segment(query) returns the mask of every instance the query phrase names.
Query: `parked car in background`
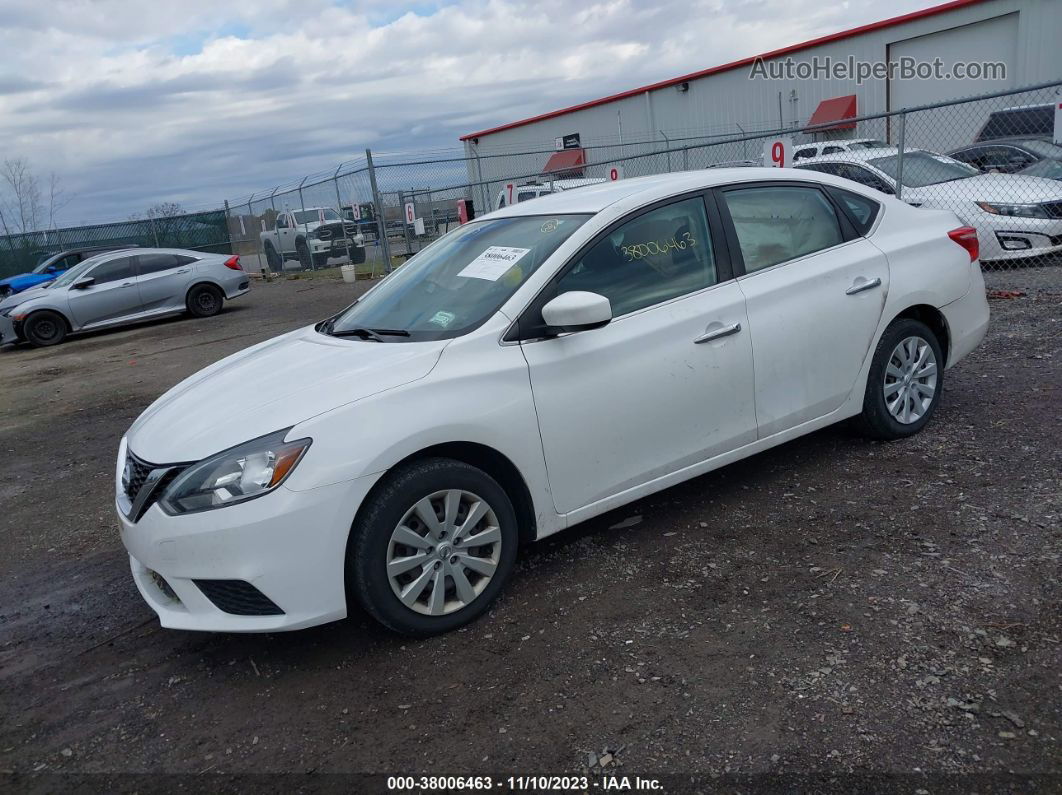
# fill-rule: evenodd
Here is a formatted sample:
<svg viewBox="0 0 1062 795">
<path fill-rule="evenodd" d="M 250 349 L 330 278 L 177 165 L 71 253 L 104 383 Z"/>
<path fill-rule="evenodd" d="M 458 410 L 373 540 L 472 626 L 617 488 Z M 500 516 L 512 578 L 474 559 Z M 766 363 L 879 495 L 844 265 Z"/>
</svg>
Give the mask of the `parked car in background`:
<svg viewBox="0 0 1062 795">
<path fill-rule="evenodd" d="M 594 185 L 508 206 L 454 229 L 339 314 L 222 359 L 161 395 L 133 424 L 119 444 L 114 486 L 118 518 L 136 586 L 166 628 L 260 632 L 301 628 L 343 618 L 356 600 L 385 625 L 404 634 L 424 635 L 451 630 L 486 612 L 512 572 L 519 545 L 841 420 L 858 416 L 869 435 L 892 440 L 923 429 L 941 400 L 945 371 L 979 345 L 990 318 L 974 233 L 950 212 L 919 210 L 852 182 L 809 171 L 744 167 L 666 174 Z"/>
<path fill-rule="evenodd" d="M 1015 138 L 995 141 L 967 146 L 948 153 L 950 157 L 972 166 L 983 172 L 1004 173 L 1013 173 L 1062 180 L 1062 147 L 1051 142 L 1038 139 Z"/>
<path fill-rule="evenodd" d="M 514 185 L 512 195 L 508 195 L 509 191 L 504 187 L 498 192 L 493 209 L 499 209 L 511 204 L 516 204 L 556 192 L 560 192 L 602 183 L 607 181 L 601 178 L 568 178 L 542 182 L 531 182 L 520 185 Z"/>
<path fill-rule="evenodd" d="M 0 279 L 0 299 L 19 292 L 48 283 L 83 260 L 101 253 L 131 247 L 127 245 L 112 245 L 72 248 L 50 254 L 42 259 L 31 272 Z"/>
<path fill-rule="evenodd" d="M 242 269 L 238 255 L 213 254 L 181 249 L 128 249 L 105 253 L 85 260 L 69 269 L 48 285 L 0 300 L 0 344 L 24 341 L 36 346 L 48 346 L 60 343 L 71 333 L 127 324 L 184 312 L 200 317 L 213 316 L 222 310 L 223 302 L 248 292 L 250 279 Z"/>
<path fill-rule="evenodd" d="M 852 139 L 848 140 L 836 140 L 822 141 L 810 144 L 797 145 L 793 147 L 793 162 L 817 156 L 866 149 L 885 147 L 889 144 L 876 139 Z"/>
<path fill-rule="evenodd" d="M 295 210 L 284 210 L 277 215 L 273 229 L 261 232 L 260 237 L 269 267 L 274 270 L 282 270 L 284 259 L 297 259 L 303 269 L 324 267 L 331 258 L 349 258 L 353 264 L 365 261 L 364 238 L 359 232 L 357 224 L 352 221 L 345 221 L 336 210 L 326 207 L 317 207 Z"/>
<path fill-rule="evenodd" d="M 903 200 L 912 206 L 950 210 L 978 232 L 981 261 L 1018 259 L 1062 251 L 1062 185 L 1053 180 L 1016 174 L 982 174 L 973 167 L 946 156 L 922 150 L 905 150 L 903 162 Z M 888 194 L 895 194 L 899 152 L 895 146 L 829 155 L 803 161 L 795 167 L 840 176 Z"/>
<path fill-rule="evenodd" d="M 1054 123 L 1054 104 L 1039 104 L 1012 107 L 993 111 L 979 131 L 974 140 L 980 142 L 1005 138 L 1037 138 L 1050 141 L 1053 137 Z"/>
</svg>

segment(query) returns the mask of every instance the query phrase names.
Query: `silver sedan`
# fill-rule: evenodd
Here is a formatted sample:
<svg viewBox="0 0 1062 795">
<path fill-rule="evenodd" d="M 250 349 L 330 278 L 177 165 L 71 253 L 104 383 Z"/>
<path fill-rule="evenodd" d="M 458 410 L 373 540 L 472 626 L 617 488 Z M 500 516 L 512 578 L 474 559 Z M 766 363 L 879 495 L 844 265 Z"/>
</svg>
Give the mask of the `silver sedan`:
<svg viewBox="0 0 1062 795">
<path fill-rule="evenodd" d="M 178 249 L 124 249 L 92 257 L 68 270 L 50 284 L 14 295 L 0 302 L 0 344 L 24 341 L 36 346 L 58 345 L 69 333 L 117 326 L 184 312 L 200 317 L 212 316 L 221 311 L 224 300 L 235 298 L 249 291 L 249 277 L 240 264 L 238 255 L 214 254 Z"/>
</svg>

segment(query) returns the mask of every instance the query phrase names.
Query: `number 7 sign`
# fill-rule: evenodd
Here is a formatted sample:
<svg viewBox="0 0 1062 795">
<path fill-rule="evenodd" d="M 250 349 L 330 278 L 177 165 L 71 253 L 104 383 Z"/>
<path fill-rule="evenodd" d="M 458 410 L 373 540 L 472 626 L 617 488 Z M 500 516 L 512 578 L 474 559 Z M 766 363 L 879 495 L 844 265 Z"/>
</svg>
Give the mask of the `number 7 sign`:
<svg viewBox="0 0 1062 795">
<path fill-rule="evenodd" d="M 788 138 L 781 138 L 767 141 L 764 146 L 763 159 L 763 165 L 770 167 L 790 167 L 792 158 L 792 141 Z"/>
</svg>

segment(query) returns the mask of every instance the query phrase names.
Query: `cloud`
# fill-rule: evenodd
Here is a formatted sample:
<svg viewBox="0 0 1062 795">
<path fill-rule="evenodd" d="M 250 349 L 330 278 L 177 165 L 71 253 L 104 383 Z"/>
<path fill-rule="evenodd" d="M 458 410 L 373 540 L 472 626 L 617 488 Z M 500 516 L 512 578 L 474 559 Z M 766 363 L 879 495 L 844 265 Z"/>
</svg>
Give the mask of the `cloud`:
<svg viewBox="0 0 1062 795">
<path fill-rule="evenodd" d="M 0 47 L 6 56 L 0 80 L 0 137 L 7 153 L 25 156 L 43 173 L 55 170 L 74 199 L 63 213 L 68 223 L 123 218 L 155 201 L 177 199 L 190 206 L 207 206 L 297 179 L 310 172 L 331 172 L 340 161 L 360 157 L 367 146 L 381 152 L 456 149 L 461 134 L 742 57 L 880 18 L 886 11 L 870 0 L 825 4 L 817 0 L 598 0 L 578 5 L 566 0 L 453 0 L 446 2 L 328 2 L 324 0 L 201 0 L 148 4 L 135 0 L 54 0 L 6 0 Z M 933 4 L 934 0 L 895 0 L 886 13 L 896 14 Z"/>
</svg>

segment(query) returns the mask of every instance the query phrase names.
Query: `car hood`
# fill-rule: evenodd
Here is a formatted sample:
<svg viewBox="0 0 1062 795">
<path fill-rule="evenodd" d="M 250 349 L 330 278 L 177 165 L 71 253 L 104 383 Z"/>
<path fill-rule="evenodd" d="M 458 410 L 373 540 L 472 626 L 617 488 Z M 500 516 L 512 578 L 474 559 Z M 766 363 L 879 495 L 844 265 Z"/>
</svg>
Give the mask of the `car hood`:
<svg viewBox="0 0 1062 795">
<path fill-rule="evenodd" d="M 448 341 L 404 343 L 386 343 L 327 337 L 307 327 L 236 353 L 187 378 L 160 397 L 140 415 L 127 434 L 128 448 L 141 459 L 158 464 L 194 461 L 356 401 L 425 377 L 432 370 Z"/>
<path fill-rule="evenodd" d="M 15 293 L 0 301 L 0 312 L 11 308 L 30 300 L 44 296 L 49 295 L 47 286 L 38 286 Z"/>
<path fill-rule="evenodd" d="M 1035 203 L 1062 200 L 1062 188 L 1056 180 L 1013 174 L 982 174 L 968 178 L 905 190 L 905 195 L 916 195 L 925 200 L 936 199 L 953 202 L 957 200 L 965 202 L 981 201 L 1007 203 Z"/>
<path fill-rule="evenodd" d="M 41 274 L 25 273 L 8 277 L 0 280 L 0 286 L 8 286 L 15 290 L 23 290 L 29 287 L 45 284 L 54 280 L 57 276 L 50 274 Z"/>
</svg>

